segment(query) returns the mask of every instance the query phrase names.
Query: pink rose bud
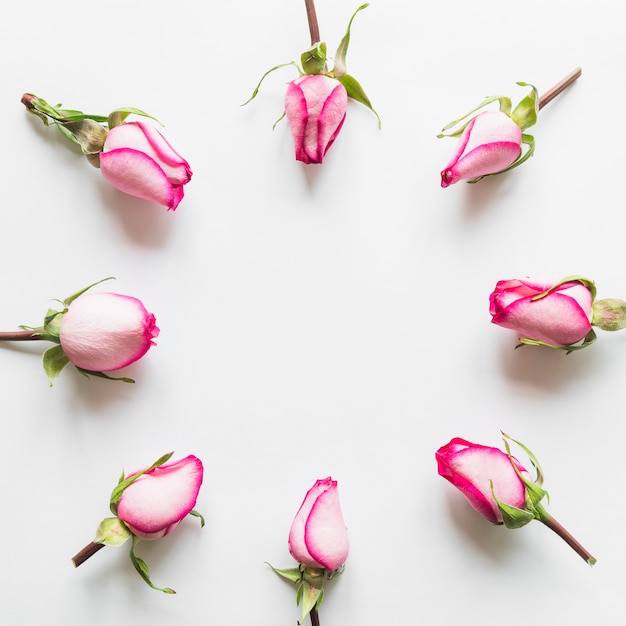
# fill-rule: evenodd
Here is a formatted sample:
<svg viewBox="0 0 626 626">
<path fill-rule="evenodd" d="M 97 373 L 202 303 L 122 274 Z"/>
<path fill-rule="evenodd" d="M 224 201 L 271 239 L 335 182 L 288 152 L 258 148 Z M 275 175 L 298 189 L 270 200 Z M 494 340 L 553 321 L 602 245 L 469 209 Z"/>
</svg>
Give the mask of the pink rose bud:
<svg viewBox="0 0 626 626">
<path fill-rule="evenodd" d="M 160 132 L 153 127 L 142 122 L 130 122 L 116 126 L 109 131 L 100 158 L 100 168 L 105 179 L 116 188 L 128 194 L 161 204 L 172 210 L 176 209 L 184 195 L 183 186 L 190 181 L 192 174 L 189 164 L 167 141 Z"/>
<path fill-rule="evenodd" d="M 453 438 L 449 443 L 439 449 L 436 454 L 439 474 L 460 490 L 474 509 L 491 522 L 495 524 L 503 524 L 503 517 L 493 494 L 502 502 L 517 508 L 523 508 L 526 500 L 526 487 L 506 453 L 496 448 L 471 443 L 461 438 Z M 523 466 L 514 461 L 519 472 L 526 472 Z"/>
<path fill-rule="evenodd" d="M 548 513 L 541 503 L 547 492 L 542 488 L 543 473 L 537 459 L 527 447 L 503 433 L 506 451 L 493 447 L 473 443 L 457 437 L 439 449 L 435 454 L 439 475 L 447 480 L 459 490 L 474 509 L 493 524 L 503 524 L 506 528 L 515 529 L 522 527 L 534 520 L 538 520 L 557 534 L 590 565 L 594 565 L 596 560 L 567 530 Z M 537 473 L 535 481 L 531 481 L 528 471 L 511 455 L 509 440 L 519 445 L 528 456 Z"/>
<path fill-rule="evenodd" d="M 119 380 L 130 383 L 135 382 L 130 378 L 124 377 L 114 378 L 105 373 L 126 367 L 139 359 L 155 344 L 154 339 L 160 334 L 154 315 L 148 312 L 140 300 L 130 296 L 112 293 L 84 294 L 92 287 L 111 278 L 106 278 L 83 289 L 64 299 L 61 303 L 65 307 L 61 310 L 48 309 L 43 325 L 38 327 L 22 326 L 23 331 L 0 331 L 0 341 L 22 341 L 45 340 L 56 344 L 43 353 L 43 366 L 51 385 L 66 365 L 70 362 L 85 375 L 93 375 L 112 380 Z"/>
<path fill-rule="evenodd" d="M 60 328 L 60 343 L 64 353 L 75 366 L 90 371 L 107 372 L 125 367 L 141 358 L 155 342 L 153 341 L 159 334 L 154 315 L 148 312 L 140 300 L 134 297 L 112 293 L 95 293 L 82 295 L 70 304 L 66 313 L 62 316 Z"/>
<path fill-rule="evenodd" d="M 581 277 L 573 276 L 560 280 L 530 279 L 516 279 L 499 281 L 490 297 L 490 313 L 494 324 L 516 331 L 522 344 L 534 344 L 569 350 L 576 349 L 578 343 L 584 340 L 580 347 L 588 345 L 596 338 L 592 328 L 593 302 L 595 295 L 595 287 L 592 281 Z"/>
<path fill-rule="evenodd" d="M 169 593 L 176 593 L 170 588 L 156 587 L 151 581 L 148 566 L 136 553 L 135 548 L 142 539 L 152 540 L 161 538 L 168 534 L 188 515 L 197 516 L 204 527 L 204 517 L 194 509 L 203 479 L 203 464 L 196 456 L 190 455 L 180 460 L 169 462 L 172 452 L 164 455 L 149 467 L 121 477 L 110 498 L 110 508 L 115 517 L 106 518 L 99 525 L 95 538 L 71 559 L 77 568 L 106 545 L 119 546 L 131 538 L 130 558 L 136 570 L 147 584 L 154 589 Z"/>
<path fill-rule="evenodd" d="M 536 123 L 538 113 L 542 108 L 576 80 L 581 74 L 581 69 L 577 68 L 540 97 L 535 85 L 519 81 L 518 85 L 531 88 L 531 92 L 512 109 L 511 98 L 504 96 L 490 96 L 464 116 L 446 125 L 437 137 L 460 137 L 457 151 L 441 173 L 441 186 L 445 188 L 464 179 L 474 184 L 486 176 L 499 174 L 519 166 L 534 154 L 535 146 L 534 137 L 525 131 Z M 477 111 L 496 102 L 500 103 L 498 111 L 487 111 L 474 115 Z M 527 148 L 522 155 L 522 144 L 526 144 Z"/>
<path fill-rule="evenodd" d="M 133 534 L 143 539 L 158 539 L 170 533 L 194 508 L 203 479 L 203 464 L 197 457 L 190 455 L 183 459 L 156 467 L 144 473 L 125 489 L 117 504 L 117 515 L 126 525 Z M 132 478 L 136 472 L 126 477 Z"/>
<path fill-rule="evenodd" d="M 294 141 L 296 159 L 305 163 L 322 163 L 324 156 L 336 138 L 345 120 L 348 95 L 344 86 L 337 80 L 324 75 L 305 75 L 289 83 L 285 99 L 285 110 Z"/>
<path fill-rule="evenodd" d="M 465 129 L 460 139 L 456 153 L 441 173 L 441 186 L 445 188 L 462 180 L 474 180 L 486 175 L 500 173 L 514 163 L 521 153 L 522 129 L 505 113 L 498 111 L 486 111 L 472 119 Z"/>
<path fill-rule="evenodd" d="M 291 525 L 288 542 L 289 551 L 299 564 L 296 568 L 279 569 L 272 567 L 275 573 L 297 585 L 297 603 L 302 604 L 300 624 L 310 612 L 312 624 L 319 623 L 317 608 L 324 596 L 324 587 L 325 581 L 342 574 L 349 550 L 349 540 L 339 501 L 337 482 L 328 477 L 317 481 L 307 493 Z"/>
<path fill-rule="evenodd" d="M 353 76 L 347 74 L 346 57 L 350 40 L 350 31 L 353 19 L 358 12 L 366 8 L 369 4 L 364 4 L 357 8 L 350 20 L 345 34 L 340 43 L 334 56 L 334 67 L 328 72 L 327 61 L 327 45 L 320 40 L 316 14 L 313 2 L 307 0 L 307 14 L 311 37 L 311 47 L 301 54 L 301 68 L 294 62 L 277 65 L 264 74 L 246 104 L 255 98 L 265 77 L 272 72 L 288 65 L 294 65 L 299 69 L 300 76 L 288 84 L 285 100 L 285 112 L 294 141 L 296 159 L 307 164 L 321 164 L 328 150 L 335 140 L 341 129 L 345 119 L 348 98 L 358 101 L 372 111 L 378 119 L 380 128 L 380 119 L 360 84 Z"/>
<path fill-rule="evenodd" d="M 323 568 L 332 572 L 342 566 L 346 561 L 349 550 L 349 540 L 339 501 L 337 482 L 328 477 L 322 480 L 317 480 L 314 486 L 308 491 L 292 524 L 289 534 L 288 544 L 290 553 L 296 561 L 306 566 L 316 568 Z"/>
<path fill-rule="evenodd" d="M 105 179 L 122 192 L 163 205 L 172 210 L 176 209 L 184 195 L 183 186 L 190 181 L 192 174 L 189 164 L 168 142 L 158 130 L 142 122 L 124 122 L 130 114 L 156 119 L 137 108 L 126 107 L 114 110 L 107 116 L 85 114 L 80 111 L 62 109 L 59 104 L 55 107 L 33 94 L 26 93 L 21 98 L 28 112 L 40 118 L 45 125 L 54 124 L 68 137 L 80 146 L 90 164 L 100 168 Z"/>
</svg>

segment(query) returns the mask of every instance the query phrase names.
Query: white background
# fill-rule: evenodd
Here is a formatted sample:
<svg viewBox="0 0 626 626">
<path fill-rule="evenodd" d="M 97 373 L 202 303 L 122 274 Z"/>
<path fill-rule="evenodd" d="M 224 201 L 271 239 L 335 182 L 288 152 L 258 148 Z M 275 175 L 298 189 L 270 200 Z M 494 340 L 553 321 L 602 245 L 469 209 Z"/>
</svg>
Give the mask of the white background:
<svg viewBox="0 0 626 626">
<path fill-rule="evenodd" d="M 285 67 L 266 79 L 256 100 L 241 108 L 265 70 L 298 58 L 310 41 L 302 0 L 224 2 L 65 2 L 58 6 L 34 0 L 13 4 L 0 25 L 2 175 L 0 330 L 40 324 L 51 302 L 111 274 L 116 281 L 95 289 L 135 295 L 155 314 L 162 334 L 144 359 L 123 371 L 136 385 L 85 378 L 69 366 L 50 389 L 39 360 L 48 343 L 0 345 L 2 400 L 0 622 L 9 625 L 188 624 L 294 626 L 299 618 L 293 585 L 276 577 L 267 566 L 292 567 L 286 536 L 293 516 L 315 478 L 336 478 L 352 546 L 344 575 L 328 587 L 320 613 L 321 625 L 429 624 L 520 625 L 531 619 L 561 624 L 617 624 L 624 614 L 623 447 L 626 334 L 600 332 L 596 345 L 571 355 L 536 346 L 515 350 L 516 334 L 490 324 L 487 298 L 498 280 L 538 274 L 582 274 L 596 281 L 599 297 L 626 298 L 622 169 L 623 100 L 626 93 L 623 26 L 612 2 L 457 0 L 427 5 L 406 0 L 375 0 L 355 18 L 347 63 L 382 117 L 382 130 L 366 107 L 350 101 L 345 126 L 321 167 L 296 163 L 287 123 L 271 126 L 281 114 L 285 85 L 297 72 Z M 166 124 L 162 131 L 191 164 L 194 176 L 176 213 L 114 190 L 63 135 L 27 114 L 19 99 L 25 91 L 78 110 L 105 115 L 121 105 L 144 109 Z M 474 512 L 454 488 L 437 475 L 434 452 L 455 436 L 498 447 L 501 429 L 527 444 L 542 462 L 551 499 L 548 508 L 599 560 L 591 569 L 556 535 L 536 521 L 515 532 L 491 525 Z M 169 450 L 202 458 L 206 474 L 196 508 L 207 517 L 204 530 L 190 517 L 164 540 L 139 545 L 155 583 L 177 589 L 175 597 L 152 590 L 134 573 L 125 547 L 104 549 L 76 570 L 69 559 L 92 538 L 120 473 L 145 466 Z M 542 93 L 579 65 L 584 73 L 570 89 L 544 108 L 534 129 L 537 151 L 529 162 L 505 175 L 442 189 L 438 175 L 455 149 L 455 140 L 435 138 L 442 126 L 491 95 L 525 96 L 517 81 L 533 82 Z M 333 53 L 357 4 L 353 0 L 317 0 L 321 35 Z"/>
</svg>

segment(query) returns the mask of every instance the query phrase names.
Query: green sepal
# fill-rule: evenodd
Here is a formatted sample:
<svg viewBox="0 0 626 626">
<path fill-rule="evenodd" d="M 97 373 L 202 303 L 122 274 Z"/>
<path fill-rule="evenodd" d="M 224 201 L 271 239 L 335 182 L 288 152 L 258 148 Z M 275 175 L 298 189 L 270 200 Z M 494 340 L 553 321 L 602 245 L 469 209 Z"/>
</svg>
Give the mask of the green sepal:
<svg viewBox="0 0 626 626">
<path fill-rule="evenodd" d="M 313 45 L 301 55 L 301 63 L 304 73 L 308 75 L 316 75 L 322 73 L 326 66 L 327 52 L 327 47 L 325 42 L 318 42 Z"/>
<path fill-rule="evenodd" d="M 109 130 L 123 123 L 129 115 L 133 114 L 136 115 L 146 117 L 155 121 L 162 126 L 164 125 L 155 117 L 139 109 L 131 107 L 120 107 L 111 112 L 107 118 L 107 123 Z"/>
<path fill-rule="evenodd" d="M 602 299 L 594 303 L 592 308 L 593 312 L 592 319 L 592 324 L 606 331 L 616 331 L 626 328 L 626 301 L 618 299 Z"/>
<path fill-rule="evenodd" d="M 531 135 L 522 133 L 522 143 L 528 146 L 527 150 L 521 154 L 511 165 L 504 169 L 493 173 L 483 175 L 467 181 L 469 183 L 475 183 L 487 177 L 501 174 L 509 171 L 520 165 L 530 158 L 534 154 L 535 146 L 534 137 Z"/>
<path fill-rule="evenodd" d="M 549 501 L 549 493 L 540 486 L 543 484 L 544 476 L 543 472 L 537 458 L 528 447 L 501 431 L 502 433 L 506 451 L 513 468 L 526 487 L 526 505 L 536 518 L 536 508 L 544 497 Z M 515 462 L 510 450 L 509 439 L 521 447 L 527 455 L 536 472 L 535 482 L 530 480 L 520 472 Z"/>
<path fill-rule="evenodd" d="M 190 510 L 189 515 L 199 518 L 201 526 L 202 527 L 206 526 L 205 525 L 205 520 L 202 514 L 195 510 Z"/>
<path fill-rule="evenodd" d="M 126 542 L 131 536 L 132 534 L 126 525 L 116 517 L 104 519 L 99 525 L 93 542 L 110 546 L 119 546 Z"/>
<path fill-rule="evenodd" d="M 597 337 L 595 332 L 592 328 L 586 336 L 581 344 L 577 345 L 556 346 L 534 339 L 523 337 L 519 338 L 520 343 L 514 347 L 518 348 L 524 345 L 531 345 L 542 346 L 554 349 L 566 351 L 566 355 L 574 351 L 580 350 L 587 347 L 596 341 Z"/>
<path fill-rule="evenodd" d="M 77 370 L 87 378 L 91 378 L 89 377 L 92 376 L 114 381 L 119 381 L 127 383 L 134 384 L 135 380 L 131 378 L 122 376 L 123 377 L 114 377 L 100 371 L 96 371 L 88 370 L 75 366 Z"/>
<path fill-rule="evenodd" d="M 75 293 L 63 300 L 63 304 L 67 307 L 76 299 L 94 286 L 106 281 L 115 279 L 116 278 L 111 276 L 100 280 L 95 282 Z"/>
<path fill-rule="evenodd" d="M 357 8 L 351 17 L 348 24 L 346 32 L 339 45 L 336 51 L 334 61 L 334 66 L 330 74 L 333 77 L 338 78 L 346 74 L 346 58 L 350 40 L 351 25 L 356 15 L 362 10 L 368 7 L 370 3 L 365 3 Z"/>
<path fill-rule="evenodd" d="M 60 328 L 63 314 L 68 310 L 58 311 L 50 308 L 45 315 L 43 328 L 46 338 L 59 344 Z"/>
<path fill-rule="evenodd" d="M 526 87 L 531 87 L 531 93 L 522 99 L 515 108 L 511 114 L 511 118 L 524 130 L 530 127 L 536 123 L 539 109 L 538 107 L 539 95 L 535 86 L 529 83 L 521 82 L 517 82 L 518 85 Z"/>
<path fill-rule="evenodd" d="M 53 386 L 53 384 L 56 379 L 65 366 L 69 363 L 69 359 L 65 354 L 61 346 L 56 344 L 55 346 L 48 348 L 44 353 L 42 359 L 44 370 L 50 382 L 50 386 Z"/>
<path fill-rule="evenodd" d="M 318 588 L 303 580 L 298 590 L 297 596 L 298 604 L 302 603 L 301 619 L 304 621 L 306 617 L 311 611 L 312 609 L 317 607 L 321 604 L 324 595 L 324 591 L 322 587 Z"/>
<path fill-rule="evenodd" d="M 110 497 L 110 509 L 113 514 L 117 516 L 117 503 L 121 497 L 124 490 L 138 478 L 144 474 L 163 464 L 169 460 L 173 454 L 173 452 L 169 452 L 162 456 L 149 467 L 140 471 L 128 478 L 125 478 L 124 471 L 122 474 L 117 485 L 113 490 Z"/>
<path fill-rule="evenodd" d="M 136 554 L 135 549 L 140 540 L 136 535 L 132 535 L 132 542 L 130 552 L 130 559 L 135 569 L 146 583 L 153 589 L 169 594 L 173 594 L 177 593 L 173 589 L 166 587 L 159 587 L 154 585 L 151 580 L 150 577 L 149 569 L 146 563 Z"/>
<path fill-rule="evenodd" d="M 370 101 L 359 82 L 353 77 L 347 74 L 342 75 L 337 77 L 336 78 L 345 88 L 349 97 L 361 103 L 371 110 L 376 116 L 378 120 L 378 127 L 381 128 L 381 120 L 378 114 L 372 106 Z"/>
<path fill-rule="evenodd" d="M 240 106 L 244 106 L 254 99 L 258 93 L 258 92 L 263 81 L 269 74 L 278 69 L 291 65 L 297 68 L 301 76 L 302 72 L 296 62 L 292 61 L 291 62 L 280 64 L 270 69 L 264 73 L 249 99 Z"/>
<path fill-rule="evenodd" d="M 508 529 L 515 529 L 523 527 L 535 519 L 535 514 L 524 509 L 520 509 L 504 503 L 499 500 L 498 499 L 493 491 L 493 483 L 491 482 L 492 493 L 498 507 L 502 515 L 504 526 Z"/>
<path fill-rule="evenodd" d="M 534 296 L 531 300 L 534 301 L 541 299 L 545 297 L 560 287 L 560 286 L 569 282 L 578 282 L 587 288 L 590 292 L 592 296 L 592 302 L 595 300 L 597 289 L 594 281 L 583 276 L 577 275 L 570 275 L 560 280 L 550 287 L 550 288 L 543 292 Z"/>
<path fill-rule="evenodd" d="M 510 112 L 512 104 L 510 98 L 503 96 L 492 96 L 487 98 L 477 106 L 461 117 L 445 125 L 442 129 L 441 133 L 437 135 L 438 138 L 449 137 L 459 137 L 463 132 L 473 118 L 468 120 L 466 119 L 477 111 L 493 102 L 498 101 L 499 103 L 500 111 L 508 115 Z M 467 120 L 461 127 L 450 133 L 446 133 L 445 131 L 450 130 L 465 120 Z"/>
<path fill-rule="evenodd" d="M 51 121 L 56 124 L 60 122 L 78 122 L 87 119 L 102 123 L 108 121 L 106 116 L 86 114 L 78 110 L 64 109 L 60 108 L 62 104 L 51 105 L 43 99 L 33 94 L 24 94 L 22 101 L 25 105 L 29 113 L 33 114 L 40 118 L 47 127 Z M 26 103 L 24 101 L 26 96 L 29 96 Z"/>
<path fill-rule="evenodd" d="M 297 583 L 301 582 L 303 576 L 303 572 L 299 567 L 295 568 L 281 569 L 273 567 L 271 564 L 267 563 L 268 565 L 277 575 L 290 581 L 290 582 Z"/>
<path fill-rule="evenodd" d="M 79 145 L 83 153 L 87 156 L 91 156 L 98 155 L 102 150 L 108 134 L 108 130 L 101 124 L 91 119 L 87 118 L 79 121 L 68 121 L 58 122 L 58 128 L 69 138 Z"/>
</svg>

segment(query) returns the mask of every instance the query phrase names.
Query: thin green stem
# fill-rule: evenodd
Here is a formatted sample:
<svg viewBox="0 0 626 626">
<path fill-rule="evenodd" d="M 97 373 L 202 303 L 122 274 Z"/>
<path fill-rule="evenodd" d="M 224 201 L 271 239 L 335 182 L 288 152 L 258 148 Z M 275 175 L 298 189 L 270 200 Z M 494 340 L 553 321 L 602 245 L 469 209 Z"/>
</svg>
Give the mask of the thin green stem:
<svg viewBox="0 0 626 626">
<path fill-rule="evenodd" d="M 581 76 L 582 71 L 580 67 L 578 67 L 550 89 L 539 97 L 538 108 L 540 110 L 563 91 L 567 88 L 576 80 Z"/>
<path fill-rule="evenodd" d="M 33 330 L 24 330 L 20 331 L 16 331 L 0 332 L 0 340 L 9 341 L 16 341 L 41 340 L 41 332 Z"/>
<path fill-rule="evenodd" d="M 541 522 L 549 528 L 565 541 L 577 554 L 591 566 L 593 566 L 596 562 L 596 558 L 592 556 L 590 552 L 584 548 L 581 543 L 574 538 L 564 527 L 540 506 L 537 507 L 539 514 L 539 521 Z"/>
<path fill-rule="evenodd" d="M 320 35 L 314 0 L 305 0 L 305 3 L 310 34 L 311 40 L 311 45 L 315 45 L 316 43 L 320 42 Z"/>
</svg>

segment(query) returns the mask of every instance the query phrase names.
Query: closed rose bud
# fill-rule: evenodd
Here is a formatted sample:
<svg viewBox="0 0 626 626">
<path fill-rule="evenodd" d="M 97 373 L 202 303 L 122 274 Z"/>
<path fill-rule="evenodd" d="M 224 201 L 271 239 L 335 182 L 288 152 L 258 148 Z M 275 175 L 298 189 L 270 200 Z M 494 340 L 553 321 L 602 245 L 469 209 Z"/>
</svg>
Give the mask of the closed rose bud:
<svg viewBox="0 0 626 626">
<path fill-rule="evenodd" d="M 293 137 L 296 159 L 305 163 L 322 163 L 324 156 L 336 138 L 345 120 L 348 95 L 344 86 L 337 80 L 321 74 L 305 75 L 289 83 L 285 99 L 285 111 Z"/>
<path fill-rule="evenodd" d="M 116 188 L 128 194 L 161 204 L 172 210 L 176 209 L 184 195 L 183 186 L 191 180 L 192 172 L 188 163 L 168 142 L 158 130 L 151 126 L 142 122 L 130 122 L 116 126 L 109 131 L 100 156 L 100 168 L 105 179 Z"/>
<path fill-rule="evenodd" d="M 125 488 L 117 504 L 117 517 L 123 521 L 133 534 L 143 539 L 158 539 L 170 533 L 194 508 L 203 479 L 203 464 L 197 457 L 190 455 L 183 459 L 165 464 L 146 472 Z M 126 478 L 131 478 L 135 474 L 131 474 Z"/>
<path fill-rule="evenodd" d="M 162 456 L 150 466 L 128 475 L 122 475 L 112 492 L 110 500 L 110 508 L 115 517 L 109 517 L 103 520 L 98 527 L 95 538 L 72 558 L 76 568 L 105 546 L 119 546 L 131 539 L 130 558 L 135 569 L 146 583 L 151 587 L 169 594 L 176 593 L 172 588 L 155 586 L 151 581 L 148 566 L 136 553 L 136 547 L 142 539 L 154 540 L 167 536 L 188 514 L 198 518 L 204 527 L 204 517 L 194 509 L 203 479 L 203 464 L 196 456 L 190 455 L 180 460 L 169 462 L 172 452 Z"/>
<path fill-rule="evenodd" d="M 460 490 L 474 509 L 495 525 L 503 523 L 503 517 L 494 497 L 494 493 L 500 501 L 520 509 L 524 507 L 526 496 L 526 487 L 514 468 L 507 454 L 497 448 L 474 444 L 460 438 L 453 438 L 449 443 L 439 449 L 436 453 L 439 474 Z M 517 463 L 518 471 L 523 472 L 527 471 Z"/>
<path fill-rule="evenodd" d="M 445 188 L 462 180 L 475 180 L 483 176 L 501 172 L 514 163 L 521 153 L 522 135 L 522 129 L 505 113 L 498 111 L 486 111 L 473 118 L 463 132 L 460 138 L 457 151 L 441 173 L 441 186 Z"/>
<path fill-rule="evenodd" d="M 288 544 L 290 554 L 300 563 L 311 568 L 324 568 L 332 572 L 342 566 L 346 561 L 349 550 L 349 540 L 341 509 L 338 492 L 337 482 L 328 477 L 322 480 L 317 480 L 314 486 L 308 491 L 292 524 L 289 535 Z"/>
<path fill-rule="evenodd" d="M 595 295 L 595 287 L 590 280 L 579 277 L 569 277 L 561 280 L 525 279 L 502 280 L 498 282 L 490 297 L 490 313 L 494 324 L 516 331 L 522 343 L 538 344 L 570 350 L 579 342 L 585 339 L 592 331 L 593 302 Z M 582 345 L 586 345 L 596 338 L 593 335 Z"/>
<path fill-rule="evenodd" d="M 596 560 L 564 527 L 547 512 L 541 502 L 548 494 L 542 487 L 544 475 L 537 458 L 524 444 L 502 433 L 506 451 L 493 447 L 472 443 L 457 436 L 435 453 L 439 474 L 457 488 L 476 511 L 493 524 L 503 525 L 509 529 L 519 529 L 534 520 L 539 521 L 558 535 L 590 565 L 594 565 Z M 532 481 L 528 471 L 511 454 L 509 441 L 516 443 L 527 455 L 536 473 L 536 479 Z"/>
<path fill-rule="evenodd" d="M 134 297 L 112 293 L 94 293 L 81 295 L 70 304 L 66 313 L 62 315 L 60 326 L 60 343 L 64 353 L 74 365 L 83 369 L 96 372 L 107 372 L 125 367 L 141 358 L 155 342 L 153 341 L 159 334 L 154 315 L 148 312 L 140 300 Z"/>
</svg>

